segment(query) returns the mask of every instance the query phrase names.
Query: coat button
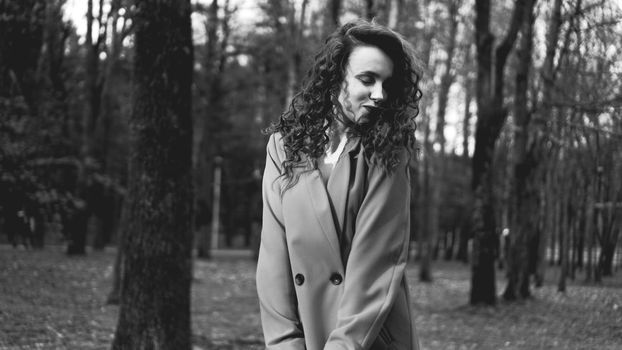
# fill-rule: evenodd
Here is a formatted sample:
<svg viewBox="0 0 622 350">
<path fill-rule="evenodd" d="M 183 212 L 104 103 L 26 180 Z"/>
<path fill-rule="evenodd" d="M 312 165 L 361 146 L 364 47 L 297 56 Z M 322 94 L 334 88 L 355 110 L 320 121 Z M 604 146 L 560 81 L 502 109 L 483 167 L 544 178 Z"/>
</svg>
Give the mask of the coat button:
<svg viewBox="0 0 622 350">
<path fill-rule="evenodd" d="M 296 274 L 295 277 L 295 283 L 300 286 L 301 285 L 303 284 L 305 279 L 303 275 L 301 274 Z"/>
<path fill-rule="evenodd" d="M 338 273 L 334 273 L 330 276 L 330 280 L 334 285 L 338 285 L 342 283 L 343 279 L 343 277 Z"/>
</svg>

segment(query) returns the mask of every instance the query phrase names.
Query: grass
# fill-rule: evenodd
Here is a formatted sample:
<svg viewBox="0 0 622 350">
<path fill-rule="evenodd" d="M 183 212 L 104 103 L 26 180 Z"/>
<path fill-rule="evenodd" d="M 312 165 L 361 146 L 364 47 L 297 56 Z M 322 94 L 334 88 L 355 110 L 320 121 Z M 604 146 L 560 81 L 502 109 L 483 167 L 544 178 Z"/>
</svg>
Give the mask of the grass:
<svg viewBox="0 0 622 350">
<path fill-rule="evenodd" d="M 472 307 L 467 305 L 470 273 L 468 266 L 455 262 L 438 262 L 433 267 L 434 283 L 426 284 L 416 282 L 417 266 L 412 264 L 408 270 L 414 313 L 423 349 L 622 349 L 622 277 L 607 278 L 600 286 L 586 285 L 570 280 L 566 294 L 556 292 L 556 269 L 549 268 L 546 286 L 533 290 L 534 298 L 520 303 L 500 303 L 495 307 Z M 59 247 L 49 247 L 42 251 L 15 250 L 7 246 L 0 246 L 0 349 L 108 349 L 114 333 L 118 308 L 104 303 L 111 284 L 114 251 L 94 252 L 85 257 L 67 258 Z M 255 263 L 246 259 L 220 259 L 215 261 L 196 261 L 192 299 L 193 341 L 195 349 L 263 349 L 254 281 Z M 498 274 L 498 293 L 502 291 L 504 283 L 502 270 Z"/>
</svg>

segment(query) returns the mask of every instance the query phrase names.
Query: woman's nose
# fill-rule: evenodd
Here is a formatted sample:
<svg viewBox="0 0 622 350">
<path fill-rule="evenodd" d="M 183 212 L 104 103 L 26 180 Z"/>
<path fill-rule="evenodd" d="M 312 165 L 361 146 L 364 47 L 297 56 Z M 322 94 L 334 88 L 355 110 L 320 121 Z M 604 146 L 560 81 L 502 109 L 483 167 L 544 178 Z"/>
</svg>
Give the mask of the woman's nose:
<svg viewBox="0 0 622 350">
<path fill-rule="evenodd" d="M 386 98 L 386 94 L 383 88 L 382 84 L 375 84 L 370 92 L 370 99 L 377 102 L 381 102 Z"/>
</svg>

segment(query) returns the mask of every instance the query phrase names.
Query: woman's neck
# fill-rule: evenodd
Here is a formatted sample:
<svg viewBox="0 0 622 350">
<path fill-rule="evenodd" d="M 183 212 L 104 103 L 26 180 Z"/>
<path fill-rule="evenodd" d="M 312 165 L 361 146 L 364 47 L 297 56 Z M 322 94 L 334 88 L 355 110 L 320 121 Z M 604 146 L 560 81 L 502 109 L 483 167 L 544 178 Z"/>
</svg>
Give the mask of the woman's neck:
<svg viewBox="0 0 622 350">
<path fill-rule="evenodd" d="M 328 130 L 328 136 L 329 140 L 327 146 L 327 153 L 333 153 L 337 150 L 339 146 L 346 137 L 345 127 L 342 123 L 338 121 L 334 121 L 330 128 Z"/>
</svg>

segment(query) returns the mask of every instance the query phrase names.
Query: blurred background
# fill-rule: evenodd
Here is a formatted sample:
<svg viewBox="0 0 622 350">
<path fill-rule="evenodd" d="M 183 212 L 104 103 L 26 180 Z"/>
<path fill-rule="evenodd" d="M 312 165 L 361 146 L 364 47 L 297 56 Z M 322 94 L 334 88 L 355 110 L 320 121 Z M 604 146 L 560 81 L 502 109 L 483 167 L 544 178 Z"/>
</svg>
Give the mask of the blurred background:
<svg viewBox="0 0 622 350">
<path fill-rule="evenodd" d="M 413 236 L 425 261 L 435 257 L 466 259 L 473 207 L 474 170 L 479 162 L 493 169 L 485 187 L 491 190 L 496 235 L 508 234 L 515 201 L 527 190 L 537 210 L 530 214 L 538 241 L 550 258 L 559 244 L 573 246 L 572 259 L 579 265 L 601 258 L 603 272 L 611 270 L 622 214 L 621 158 L 622 154 L 621 80 L 622 14 L 619 1 L 589 0 L 541 1 L 531 5 L 511 39 L 513 1 L 494 1 L 488 33 L 492 49 L 510 43 L 508 57 L 502 61 L 496 50 L 496 66 L 487 68 L 495 83 L 481 99 L 484 105 L 501 107 L 502 114 L 478 125 L 478 91 L 483 89 L 476 75 L 487 63 L 478 60 L 474 1 L 442 0 L 311 1 L 307 0 L 193 1 L 193 32 L 195 51 L 193 98 L 194 114 L 195 244 L 199 257 L 207 257 L 213 249 L 255 249 L 261 212 L 260 185 L 266 138 L 261 131 L 284 110 L 301 81 L 319 44 L 336 26 L 354 18 L 373 18 L 403 34 L 414 46 L 421 61 L 423 97 L 417 119 L 419 148 L 413 163 Z M 2 224 L 1 242 L 41 247 L 47 244 L 66 244 L 69 254 L 83 254 L 87 246 L 97 250 L 116 242 L 122 218 L 127 176 L 133 37 L 131 2 L 122 0 L 27 0 L 2 3 L 0 66 L 2 79 L 0 87 L 0 209 Z M 477 142 L 490 161 L 486 163 L 474 155 Z M 524 192 L 514 191 L 517 182 Z"/>
<path fill-rule="evenodd" d="M 194 0 L 192 18 L 194 51 L 193 115 L 194 241 L 196 257 L 208 259 L 220 254 L 252 257 L 256 253 L 261 225 L 261 183 L 267 137 L 261 131 L 278 118 L 297 90 L 321 42 L 336 27 L 354 18 L 374 19 L 401 33 L 414 46 L 421 64 L 423 96 L 417 121 L 418 148 L 412 159 L 412 250 L 419 281 L 433 281 L 436 273 L 447 277 L 446 261 L 471 262 L 473 250 L 494 259 L 497 268 L 509 267 L 510 281 L 523 285 L 516 276 L 526 270 L 537 286 L 545 282 L 545 270 L 554 265 L 556 289 L 564 291 L 568 279 L 594 285 L 614 276 L 622 261 L 620 238 L 622 217 L 622 0 L 493 1 L 451 0 Z M 54 246 L 71 255 L 95 254 L 117 245 L 123 232 L 127 188 L 133 65 L 133 1 L 122 0 L 22 0 L 0 2 L 0 242 L 3 252 Z M 220 276 L 218 267 L 202 264 L 210 276 Z M 508 286 L 506 298 L 520 298 L 516 289 Z M 251 266 L 245 266 L 246 281 L 252 280 Z M 253 305 L 252 285 L 244 287 Z M 239 265 L 227 265 L 234 275 Z M 464 279 L 458 290 L 469 287 Z M 109 267 L 109 258 L 100 263 Z"/>
</svg>

